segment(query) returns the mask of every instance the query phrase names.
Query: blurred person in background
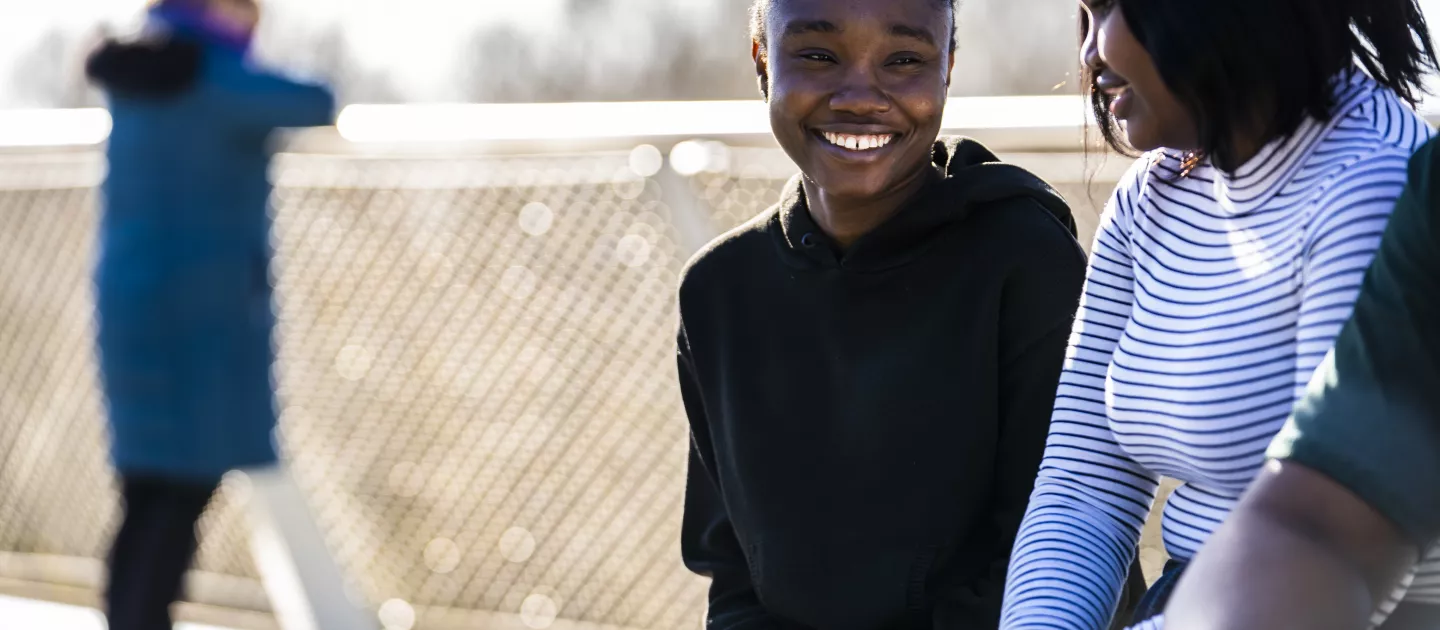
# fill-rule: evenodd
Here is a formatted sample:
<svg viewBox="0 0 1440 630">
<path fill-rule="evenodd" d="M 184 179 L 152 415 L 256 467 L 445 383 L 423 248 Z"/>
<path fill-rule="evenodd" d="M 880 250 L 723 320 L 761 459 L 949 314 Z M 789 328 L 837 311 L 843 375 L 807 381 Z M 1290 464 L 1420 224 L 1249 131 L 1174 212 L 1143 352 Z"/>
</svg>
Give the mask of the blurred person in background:
<svg viewBox="0 0 1440 630">
<path fill-rule="evenodd" d="M 1268 630 L 1280 628 L 1355 630 L 1363 628 L 1375 603 L 1388 595 L 1422 551 L 1440 540 L 1440 144 L 1432 140 L 1411 162 L 1406 192 L 1400 197 L 1375 262 L 1368 273 L 1353 315 L 1313 379 L 1308 393 L 1269 451 L 1278 461 L 1265 469 L 1237 509 L 1200 552 L 1166 612 L 1170 630 Z M 1410 607 L 1409 628 L 1440 628 L 1436 607 Z"/>
<path fill-rule="evenodd" d="M 275 465 L 276 410 L 271 379 L 273 316 L 269 275 L 268 141 L 275 128 L 331 124 L 335 101 L 324 88 L 299 84 L 248 66 L 246 56 L 260 11 L 252 0 L 163 0 L 151 7 L 145 32 L 135 41 L 108 41 L 88 60 L 87 73 L 105 91 L 112 117 L 96 279 L 99 322 L 98 347 L 113 440 L 113 459 L 123 485 L 124 517 L 111 549 L 106 606 L 111 630 L 154 630 L 171 627 L 170 609 L 197 546 L 196 523 L 224 473 L 237 468 Z"/>
<path fill-rule="evenodd" d="M 1407 159 L 1433 132 L 1413 110 L 1424 73 L 1437 65 L 1427 26 L 1414 0 L 1211 0 L 1080 0 L 1085 38 L 1081 52 L 1096 116 L 1111 147 L 1147 151 L 1120 184 L 1102 215 L 1067 364 L 1057 397 L 1049 444 L 1012 561 L 1002 628 L 1099 629 L 1109 618 L 1162 475 L 1182 481 L 1165 508 L 1163 530 L 1170 562 L 1137 608 L 1134 621 L 1159 624 L 1167 599 L 1187 563 L 1227 516 L 1266 461 L 1266 452 L 1345 322 L 1405 180 Z M 1440 565 L 1427 563 L 1402 608 L 1440 605 Z M 1390 629 L 1424 613 L 1403 609 Z M 1393 598 L 1377 611 L 1377 623 L 1394 605 Z"/>
<path fill-rule="evenodd" d="M 776 206 L 706 247 L 686 266 L 679 289 L 678 373 L 692 438 L 681 550 L 688 568 L 711 579 L 707 626 L 712 629 L 882 630 L 943 628 L 993 630 L 997 624 L 1008 556 L 1039 462 L 1063 354 L 1079 298 L 1085 260 L 1068 206 L 1048 185 L 968 139 L 938 137 L 955 53 L 955 8 L 949 0 L 761 0 L 752 8 L 752 54 L 776 139 L 801 170 Z"/>
</svg>

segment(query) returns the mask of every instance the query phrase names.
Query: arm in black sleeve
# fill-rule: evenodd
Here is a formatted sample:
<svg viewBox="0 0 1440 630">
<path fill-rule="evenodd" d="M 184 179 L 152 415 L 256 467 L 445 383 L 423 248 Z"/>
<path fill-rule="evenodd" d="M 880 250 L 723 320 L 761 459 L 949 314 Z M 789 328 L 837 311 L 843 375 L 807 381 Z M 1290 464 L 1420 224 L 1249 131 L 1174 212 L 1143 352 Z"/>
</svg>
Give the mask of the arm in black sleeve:
<svg viewBox="0 0 1440 630">
<path fill-rule="evenodd" d="M 989 556 L 987 568 L 973 581 L 944 596 L 953 600 L 937 614 L 937 627 L 997 627 L 1011 551 L 1030 498 L 1045 447 L 1058 383 L 1085 276 L 1086 259 L 1078 244 L 1058 223 L 1037 225 L 1025 246 L 1025 260 L 1007 277 L 1000 313 L 998 382 L 999 406 L 997 449 L 989 513 L 977 520 L 976 546 Z M 1024 212 L 1024 208 L 998 210 Z"/>
<path fill-rule="evenodd" d="M 706 416 L 688 352 L 688 343 L 682 330 L 679 341 L 678 366 L 682 397 L 691 428 L 691 440 L 681 536 L 681 553 L 686 567 L 693 572 L 711 578 L 706 621 L 707 630 L 803 630 L 800 626 L 771 615 L 760 602 L 752 584 L 748 563 L 730 521 L 714 471 L 714 455 Z"/>
</svg>

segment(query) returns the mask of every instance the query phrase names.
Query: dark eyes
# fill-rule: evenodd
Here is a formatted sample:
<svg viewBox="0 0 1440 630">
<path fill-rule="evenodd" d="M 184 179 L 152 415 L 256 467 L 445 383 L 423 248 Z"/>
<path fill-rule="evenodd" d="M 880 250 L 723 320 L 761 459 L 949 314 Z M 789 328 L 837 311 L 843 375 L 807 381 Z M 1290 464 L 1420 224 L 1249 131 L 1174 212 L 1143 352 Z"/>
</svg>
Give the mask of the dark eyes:
<svg viewBox="0 0 1440 630">
<path fill-rule="evenodd" d="M 798 55 L 802 59 L 819 63 L 834 63 L 837 61 L 834 56 L 827 53 L 819 52 L 805 52 Z M 906 66 L 919 65 L 924 63 L 923 59 L 914 55 L 901 55 L 889 61 L 886 65 Z"/>
</svg>

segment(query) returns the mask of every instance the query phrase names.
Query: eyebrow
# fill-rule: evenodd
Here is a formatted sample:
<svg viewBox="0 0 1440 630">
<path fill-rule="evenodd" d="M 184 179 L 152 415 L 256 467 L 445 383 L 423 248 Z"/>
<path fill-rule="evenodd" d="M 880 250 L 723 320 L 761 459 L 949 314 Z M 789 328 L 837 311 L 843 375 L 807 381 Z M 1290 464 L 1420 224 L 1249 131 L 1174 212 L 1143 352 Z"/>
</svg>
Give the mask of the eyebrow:
<svg viewBox="0 0 1440 630">
<path fill-rule="evenodd" d="M 932 46 L 939 46 L 930 31 L 902 24 L 893 24 L 888 28 L 891 35 L 919 40 Z"/>
<path fill-rule="evenodd" d="M 832 22 L 824 20 L 795 20 L 786 24 L 783 35 L 790 36 L 811 33 L 819 33 L 832 34 L 839 33 L 844 30 Z M 889 26 L 888 30 L 891 35 L 920 41 L 933 46 L 938 45 L 933 36 L 928 30 L 903 24 L 894 23 Z"/>
<path fill-rule="evenodd" d="M 787 23 L 783 33 L 786 35 L 796 35 L 808 33 L 837 33 L 841 31 L 839 27 L 831 22 L 823 20 L 798 20 Z"/>
</svg>

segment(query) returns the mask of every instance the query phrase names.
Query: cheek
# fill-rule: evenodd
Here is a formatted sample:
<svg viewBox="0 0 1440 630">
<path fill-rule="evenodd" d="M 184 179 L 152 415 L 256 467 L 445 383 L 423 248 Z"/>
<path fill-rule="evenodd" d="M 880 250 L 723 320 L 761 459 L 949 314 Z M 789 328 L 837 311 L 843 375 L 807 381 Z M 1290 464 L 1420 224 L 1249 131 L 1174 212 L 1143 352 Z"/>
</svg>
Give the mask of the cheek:
<svg viewBox="0 0 1440 630">
<path fill-rule="evenodd" d="M 1113 8 L 1098 23 L 1091 45 L 1095 46 L 1101 63 L 1131 82 L 1142 79 L 1142 75 L 1155 72 L 1149 54 L 1135 37 L 1119 8 Z"/>
<path fill-rule="evenodd" d="M 1164 135 L 1164 139 L 1167 145 L 1178 149 L 1193 149 L 1198 142 L 1198 131 L 1194 119 L 1179 101 L 1169 91 L 1162 88 L 1163 93 L 1159 104 L 1152 106 L 1157 123 L 1158 131 Z"/>
<path fill-rule="evenodd" d="M 824 90 L 801 77 L 787 74 L 782 69 L 777 73 L 772 69 L 769 86 L 769 106 L 772 120 L 786 119 L 791 120 L 803 118 L 825 104 L 826 93 Z"/>
<path fill-rule="evenodd" d="M 927 80 L 926 84 L 904 92 L 897 95 L 897 101 L 907 118 L 919 129 L 939 128 L 942 123 L 944 109 L 947 97 L 943 84 L 937 87 L 933 84 L 933 80 Z"/>
</svg>

